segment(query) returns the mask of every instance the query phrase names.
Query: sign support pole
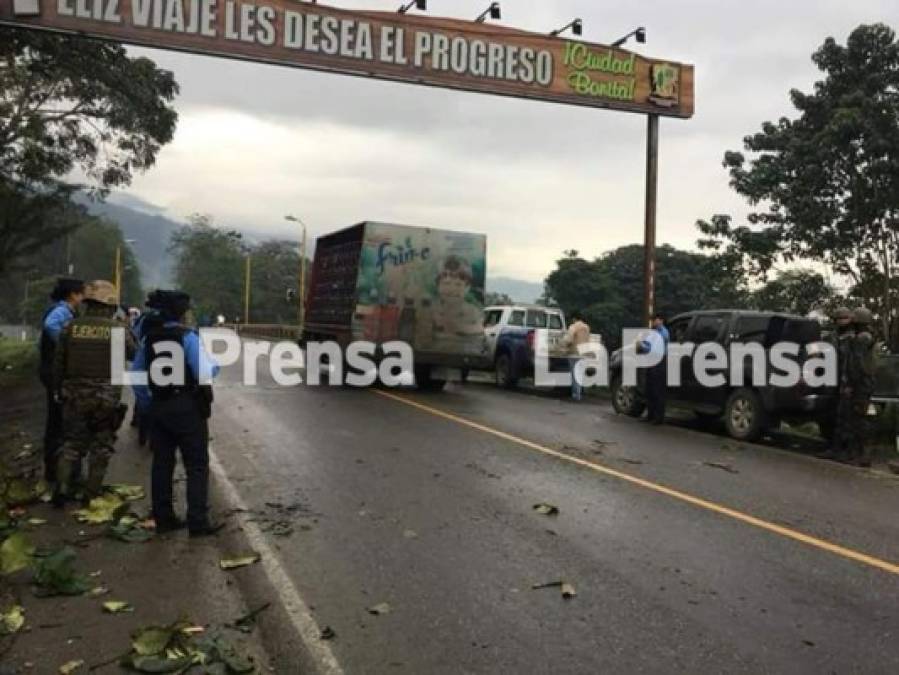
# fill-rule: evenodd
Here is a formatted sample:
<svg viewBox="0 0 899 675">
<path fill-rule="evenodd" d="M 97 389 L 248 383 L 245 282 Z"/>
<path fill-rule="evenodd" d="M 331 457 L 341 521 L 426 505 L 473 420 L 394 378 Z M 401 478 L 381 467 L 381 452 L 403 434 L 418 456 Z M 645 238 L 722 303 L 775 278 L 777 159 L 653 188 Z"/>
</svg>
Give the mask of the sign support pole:
<svg viewBox="0 0 899 675">
<path fill-rule="evenodd" d="M 659 114 L 648 114 L 647 120 L 646 188 L 645 203 L 644 267 L 644 325 L 650 327 L 655 309 L 655 261 L 658 167 Z"/>
<path fill-rule="evenodd" d="M 248 254 L 246 258 L 245 273 L 244 314 L 244 323 L 249 324 L 250 293 L 251 275 L 251 256 Z"/>
</svg>

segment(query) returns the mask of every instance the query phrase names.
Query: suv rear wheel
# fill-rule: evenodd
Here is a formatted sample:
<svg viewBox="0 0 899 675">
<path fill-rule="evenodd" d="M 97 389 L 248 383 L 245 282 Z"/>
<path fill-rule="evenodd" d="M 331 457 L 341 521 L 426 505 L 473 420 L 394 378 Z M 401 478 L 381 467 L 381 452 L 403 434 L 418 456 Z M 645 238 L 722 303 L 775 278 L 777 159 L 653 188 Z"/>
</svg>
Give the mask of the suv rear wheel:
<svg viewBox="0 0 899 675">
<path fill-rule="evenodd" d="M 630 387 L 623 385 L 620 377 L 613 380 L 611 389 L 613 407 L 616 413 L 638 418 L 642 415 L 646 407 L 638 391 L 635 387 Z"/>
<path fill-rule="evenodd" d="M 734 391 L 727 400 L 724 418 L 729 435 L 737 440 L 750 441 L 758 439 L 767 427 L 767 416 L 760 397 L 754 390 L 747 388 L 741 388 Z"/>
</svg>

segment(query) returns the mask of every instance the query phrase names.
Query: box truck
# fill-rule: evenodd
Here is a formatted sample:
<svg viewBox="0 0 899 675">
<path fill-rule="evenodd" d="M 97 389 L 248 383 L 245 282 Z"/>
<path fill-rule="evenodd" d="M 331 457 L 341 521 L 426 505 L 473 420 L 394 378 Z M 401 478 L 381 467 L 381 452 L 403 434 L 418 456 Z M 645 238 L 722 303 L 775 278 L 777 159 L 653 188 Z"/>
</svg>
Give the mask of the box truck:
<svg viewBox="0 0 899 675">
<path fill-rule="evenodd" d="M 306 304 L 304 341 L 336 341 L 344 350 L 350 342 L 364 340 L 380 345 L 395 340 L 407 342 L 414 351 L 416 384 L 421 388 L 438 389 L 463 370 L 489 367 L 489 353 L 483 326 L 486 267 L 486 239 L 484 235 L 376 222 L 364 222 L 317 239 Z"/>
</svg>

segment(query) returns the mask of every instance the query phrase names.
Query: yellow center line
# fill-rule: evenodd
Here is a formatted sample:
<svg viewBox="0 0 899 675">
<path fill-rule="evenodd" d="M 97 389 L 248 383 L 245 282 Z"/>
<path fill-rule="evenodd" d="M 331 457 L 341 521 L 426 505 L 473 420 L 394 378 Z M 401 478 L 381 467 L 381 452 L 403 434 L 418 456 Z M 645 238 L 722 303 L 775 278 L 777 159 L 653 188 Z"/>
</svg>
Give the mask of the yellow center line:
<svg viewBox="0 0 899 675">
<path fill-rule="evenodd" d="M 603 465 L 567 454 L 526 439 L 392 393 L 381 390 L 370 390 L 379 395 L 436 416 L 548 455 L 627 482 L 753 526 L 857 562 L 894 574 L 899 576 L 899 565 L 872 556 L 765 520 L 737 510 Z"/>
</svg>

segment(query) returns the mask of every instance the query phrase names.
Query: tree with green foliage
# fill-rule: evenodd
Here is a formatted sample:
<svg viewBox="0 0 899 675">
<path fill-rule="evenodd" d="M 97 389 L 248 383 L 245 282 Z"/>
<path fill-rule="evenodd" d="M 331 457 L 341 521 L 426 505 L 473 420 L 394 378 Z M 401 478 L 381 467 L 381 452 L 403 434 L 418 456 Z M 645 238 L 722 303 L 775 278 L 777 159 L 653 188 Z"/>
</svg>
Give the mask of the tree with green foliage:
<svg viewBox="0 0 899 675">
<path fill-rule="evenodd" d="M 897 286 L 896 269 L 899 259 L 899 43 L 893 30 L 884 24 L 861 25 L 850 34 L 845 46 L 829 37 L 811 58 L 824 75 L 810 94 L 791 90 L 791 99 L 799 116 L 764 123 L 759 132 L 744 139 L 744 152 L 726 152 L 724 162 L 730 173 L 732 187 L 753 206 L 746 225 L 734 226 L 728 217 L 720 216 L 698 223 L 705 245 L 750 262 L 762 277 L 779 261 L 810 260 L 826 263 L 854 284 L 853 295 L 870 304 L 880 317 L 887 335 L 895 314 Z"/>
<path fill-rule="evenodd" d="M 96 196 L 103 197 L 109 189 L 130 184 L 133 174 L 153 166 L 161 146 L 172 140 L 178 116 L 171 104 L 179 89 L 172 75 L 144 57 L 129 57 L 121 45 L 78 37 L 12 28 L 0 27 L 0 216 L 0 275 L 9 269 L 14 262 L 72 230 L 77 224 L 66 204 L 76 188 L 83 187 Z M 75 170 L 85 179 L 81 187 L 66 182 Z"/>
<path fill-rule="evenodd" d="M 0 317 L 13 323 L 35 324 L 47 305 L 49 294 L 58 276 L 73 275 L 86 280 L 103 279 L 114 281 L 116 247 L 120 247 L 122 254 L 122 304 L 139 306 L 143 304 L 144 295 L 141 283 L 140 272 L 134 253 L 117 224 L 88 214 L 74 204 L 67 203 L 59 218 L 69 218 L 77 225 L 71 232 L 18 259 L 15 270 L 3 278 L 5 292 L 0 298 Z"/>
<path fill-rule="evenodd" d="M 243 319 L 243 307 L 245 267 L 249 247 L 244 242 L 242 234 L 234 230 L 224 230 L 216 227 L 209 215 L 194 214 L 188 218 L 189 223 L 173 234 L 169 250 L 174 258 L 174 271 L 175 285 L 192 296 L 195 314 L 201 320 L 223 314 L 228 320 Z"/>
<path fill-rule="evenodd" d="M 759 310 L 784 312 L 806 316 L 815 309 L 825 313 L 834 308 L 839 299 L 834 289 L 820 273 L 805 269 L 797 269 L 783 271 L 752 294 L 752 305 Z"/>
<path fill-rule="evenodd" d="M 565 251 L 565 257 L 557 261 L 557 268 L 546 278 L 544 299 L 557 304 L 567 312 L 582 310 L 593 332 L 601 333 L 607 345 L 618 346 L 622 329 L 642 326 L 643 286 L 643 246 L 631 245 L 613 250 L 591 261 L 580 258 L 577 251 Z M 658 248 L 656 254 L 656 302 L 658 311 L 669 317 L 684 311 L 708 308 L 738 308 L 747 306 L 749 295 L 743 276 L 728 267 L 715 257 L 681 250 L 667 245 Z"/>
<path fill-rule="evenodd" d="M 298 291 L 300 267 L 300 256 L 296 242 L 276 240 L 261 243 L 252 249 L 250 322 L 255 323 L 280 324 L 297 324 L 299 315 Z M 306 269 L 308 290 L 308 276 L 311 266 L 307 264 Z"/>
</svg>

